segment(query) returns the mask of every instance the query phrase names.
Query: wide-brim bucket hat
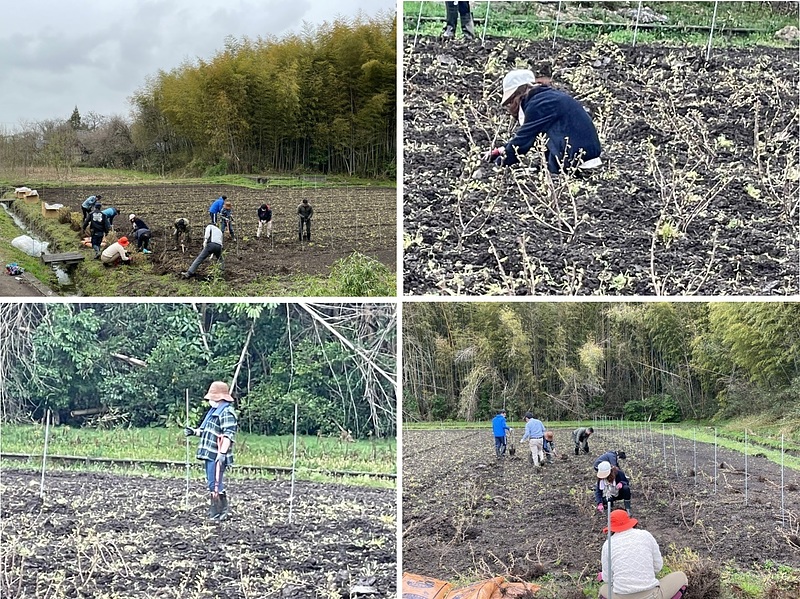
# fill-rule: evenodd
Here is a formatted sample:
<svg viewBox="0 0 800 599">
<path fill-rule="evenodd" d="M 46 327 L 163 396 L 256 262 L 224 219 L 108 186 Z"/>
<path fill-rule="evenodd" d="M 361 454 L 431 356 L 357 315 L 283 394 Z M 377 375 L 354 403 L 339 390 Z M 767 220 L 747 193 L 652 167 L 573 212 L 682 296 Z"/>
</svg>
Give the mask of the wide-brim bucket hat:
<svg viewBox="0 0 800 599">
<path fill-rule="evenodd" d="M 220 381 L 213 381 L 209 387 L 207 394 L 205 395 L 205 399 L 216 401 L 223 401 L 234 402 L 233 398 L 230 394 L 228 385 L 224 382 Z"/>
<path fill-rule="evenodd" d="M 598 464 L 597 473 L 597 478 L 602 479 L 606 478 L 610 475 L 612 468 L 611 463 L 607 461 L 603 461 Z"/>
<path fill-rule="evenodd" d="M 532 84 L 536 82 L 536 78 L 533 72 L 527 69 L 519 69 L 517 70 L 513 70 L 506 74 L 503 80 L 503 96 L 501 101 L 501 105 L 505 105 L 521 85 Z"/>
<path fill-rule="evenodd" d="M 611 511 L 610 519 L 611 523 L 610 524 L 611 532 L 616 533 L 623 532 L 632 528 L 638 524 L 638 520 L 629 516 L 626 510 L 620 509 Z M 607 533 L 608 531 L 608 527 L 604 527 L 602 532 Z"/>
</svg>

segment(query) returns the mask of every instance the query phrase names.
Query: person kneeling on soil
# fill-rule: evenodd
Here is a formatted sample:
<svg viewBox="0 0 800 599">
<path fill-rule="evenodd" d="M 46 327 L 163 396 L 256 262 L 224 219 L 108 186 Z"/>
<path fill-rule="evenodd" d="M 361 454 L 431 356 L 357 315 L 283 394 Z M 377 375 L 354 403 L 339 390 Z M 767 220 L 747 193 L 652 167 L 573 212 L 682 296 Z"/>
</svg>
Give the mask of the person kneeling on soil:
<svg viewBox="0 0 800 599">
<path fill-rule="evenodd" d="M 151 236 L 151 232 L 147 224 L 133 213 L 128 216 L 132 226 L 132 232 L 136 239 L 137 243 L 137 249 L 141 251 L 145 254 L 151 253 L 149 246 Z"/>
<path fill-rule="evenodd" d="M 544 463 L 543 440 L 545 432 L 545 428 L 542 422 L 534 417 L 531 412 L 527 412 L 525 415 L 526 426 L 525 424 L 525 432 L 523 436 L 520 440 L 521 443 L 528 439 L 531 453 L 531 457 L 535 467 L 539 468 Z"/>
<path fill-rule="evenodd" d="M 506 449 L 506 433 L 512 431 L 507 425 L 506 417 L 507 411 L 504 409 L 499 411 L 497 415 L 492 420 L 492 426 L 495 443 L 496 456 L 498 459 L 504 456 Z"/>
<path fill-rule="evenodd" d="M 588 454 L 590 450 L 588 444 L 588 440 L 594 431 L 592 427 L 585 428 L 581 427 L 572 431 L 572 436 L 575 447 L 574 452 L 576 456 L 581 452 Z"/>
<path fill-rule="evenodd" d="M 208 224 L 205 230 L 203 248 L 201 252 L 195 259 L 187 271 L 181 273 L 182 278 L 189 278 L 195 275 L 196 271 L 202 263 L 210 256 L 215 256 L 219 262 L 221 269 L 223 264 L 222 254 L 223 246 L 223 232 L 215 225 Z"/>
<path fill-rule="evenodd" d="M 554 458 L 559 456 L 558 455 L 555 448 L 554 435 L 553 431 L 547 431 L 544 435 L 543 446 L 543 450 L 545 454 L 547 463 L 551 465 L 554 461 Z"/>
<path fill-rule="evenodd" d="M 127 237 L 121 237 L 118 241 L 108 246 L 101 254 L 101 262 L 108 267 L 116 266 L 118 264 L 122 264 L 127 265 L 131 263 L 131 259 L 127 254 L 125 249 L 129 244 Z"/>
<path fill-rule="evenodd" d="M 503 80 L 503 95 L 501 103 L 513 117 L 517 118 L 520 126 L 515 135 L 505 146 L 493 149 L 484 154 L 484 159 L 500 166 L 506 166 L 518 163 L 520 155 L 527 153 L 533 146 L 538 136 L 543 133 L 546 138 L 546 157 L 549 171 L 553 173 L 581 171 L 588 172 L 601 166 L 601 147 L 595 127 L 588 113 L 580 103 L 567 94 L 544 83 L 545 78 L 538 78 L 529 70 L 515 70 L 508 73 Z"/>
<path fill-rule="evenodd" d="M 210 493 L 210 508 L 209 515 L 212 520 L 222 521 L 229 516 L 229 505 L 223 479 L 225 470 L 233 464 L 233 455 L 234 437 L 237 430 L 237 418 L 232 406 L 233 400 L 227 384 L 221 381 L 216 381 L 211 384 L 205 397 L 209 402 L 210 407 L 199 428 L 186 427 L 184 431 L 186 436 L 200 436 L 200 442 L 195 458 L 204 462 L 207 479 L 207 487 Z"/>
<path fill-rule="evenodd" d="M 626 454 L 622 449 L 617 451 L 609 451 L 601 455 L 594 461 L 593 466 L 594 470 L 597 471 L 599 466 L 602 462 L 608 462 L 614 467 L 619 466 L 618 459 L 626 459 Z"/>
<path fill-rule="evenodd" d="M 608 505 L 609 502 L 613 503 L 621 499 L 623 500 L 625 509 L 630 516 L 631 514 L 631 492 L 628 479 L 624 472 L 617 467 L 612 465 L 608 462 L 601 462 L 597 469 L 597 481 L 594 494 L 598 512 L 603 512 L 606 508 L 611 509 Z"/>
<path fill-rule="evenodd" d="M 624 510 L 614 510 L 611 514 L 610 526 L 613 539 L 611 543 L 611 572 L 608 571 L 609 563 L 609 538 L 605 541 L 601 553 L 601 563 L 602 571 L 597 578 L 605 581 L 612 580 L 613 597 L 621 599 L 682 599 L 688 587 L 688 579 L 684 572 L 674 572 L 659 580 L 655 576 L 663 568 L 663 561 L 658 544 L 650 532 L 634 528 L 638 524 L 638 520 L 629 516 Z M 599 598 L 607 599 L 609 595 L 608 584 L 603 584 L 599 591 Z M 603 532 L 608 533 L 608 527 L 604 527 Z"/>
</svg>

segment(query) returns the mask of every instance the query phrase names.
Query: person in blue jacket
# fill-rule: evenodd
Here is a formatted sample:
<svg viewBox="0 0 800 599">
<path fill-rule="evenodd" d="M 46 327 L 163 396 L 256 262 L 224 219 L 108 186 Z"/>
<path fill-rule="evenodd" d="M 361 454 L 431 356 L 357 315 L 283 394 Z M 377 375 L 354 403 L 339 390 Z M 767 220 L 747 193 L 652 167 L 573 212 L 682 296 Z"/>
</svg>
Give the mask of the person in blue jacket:
<svg viewBox="0 0 800 599">
<path fill-rule="evenodd" d="M 84 221 L 88 217 L 94 207 L 95 203 L 96 203 L 102 199 L 101 195 L 96 196 L 92 195 L 85 199 L 81 205 L 82 213 Z"/>
<path fill-rule="evenodd" d="M 211 205 L 209 209 L 210 220 L 211 224 L 217 225 L 220 212 L 223 210 L 225 202 L 228 196 L 222 195 L 214 201 Z"/>
<path fill-rule="evenodd" d="M 608 462 L 613 466 L 619 466 L 618 459 L 626 459 L 626 454 L 622 449 L 617 451 L 609 451 L 601 455 L 594 461 L 593 466 L 594 470 L 597 471 L 599 466 L 602 462 Z"/>
<path fill-rule="evenodd" d="M 507 424 L 506 417 L 507 411 L 504 409 L 499 411 L 492 421 L 492 426 L 495 442 L 496 456 L 498 459 L 504 456 L 506 449 L 506 433 L 511 430 Z"/>
<path fill-rule="evenodd" d="M 529 70 L 515 70 L 508 73 L 503 80 L 503 95 L 501 104 L 517 119 L 520 125 L 514 137 L 505 146 L 493 149 L 484 154 L 484 158 L 500 166 L 508 166 L 519 162 L 519 156 L 528 152 L 534 145 L 538 136 L 543 133 L 547 139 L 545 155 L 549 171 L 553 173 L 582 171 L 589 172 L 601 165 L 601 148 L 597 132 L 589 114 L 581 104 L 566 93 L 543 83 Z"/>
<path fill-rule="evenodd" d="M 622 499 L 626 510 L 629 516 L 631 516 L 631 491 L 629 481 L 624 472 L 616 466 L 612 466 L 609 462 L 602 462 L 598 465 L 597 472 L 597 482 L 594 493 L 595 501 L 598 512 L 603 512 L 606 508 L 610 509 L 608 504 Z"/>
<path fill-rule="evenodd" d="M 109 207 L 102 210 L 102 213 L 106 215 L 110 226 L 113 226 L 113 221 L 115 217 L 119 214 L 118 210 L 114 207 Z"/>
</svg>

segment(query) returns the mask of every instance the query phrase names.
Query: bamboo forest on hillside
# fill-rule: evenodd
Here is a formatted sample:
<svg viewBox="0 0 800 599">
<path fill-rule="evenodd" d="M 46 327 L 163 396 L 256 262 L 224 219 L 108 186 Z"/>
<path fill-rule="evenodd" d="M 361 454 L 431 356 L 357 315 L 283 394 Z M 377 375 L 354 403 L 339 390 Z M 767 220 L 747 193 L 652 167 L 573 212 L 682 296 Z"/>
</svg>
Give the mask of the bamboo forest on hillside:
<svg viewBox="0 0 800 599">
<path fill-rule="evenodd" d="M 487 421 L 503 406 L 517 419 L 529 409 L 546 420 L 576 420 L 601 415 L 625 419 L 668 422 L 715 417 L 729 418 L 754 414 L 783 416 L 796 409 L 800 395 L 800 303 L 740 303 L 486 303 L 408 304 L 404 313 L 404 419 L 409 422 L 438 420 Z"/>
</svg>

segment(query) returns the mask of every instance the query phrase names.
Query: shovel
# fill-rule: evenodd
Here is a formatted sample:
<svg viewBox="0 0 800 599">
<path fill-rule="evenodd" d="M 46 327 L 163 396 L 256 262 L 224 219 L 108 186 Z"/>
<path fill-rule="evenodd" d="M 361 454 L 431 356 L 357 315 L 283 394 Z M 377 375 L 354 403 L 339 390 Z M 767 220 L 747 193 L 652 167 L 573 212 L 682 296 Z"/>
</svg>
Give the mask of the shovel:
<svg viewBox="0 0 800 599">
<path fill-rule="evenodd" d="M 215 470 L 214 489 L 212 493 L 212 500 L 215 512 L 219 515 L 222 511 L 222 501 L 219 490 L 221 478 L 221 462 L 217 461 L 215 463 Z M 218 452 L 221 448 L 222 442 L 222 436 L 220 435 L 217 440 Z"/>
<path fill-rule="evenodd" d="M 511 457 L 514 457 L 516 452 L 516 448 L 513 442 L 510 434 L 506 434 L 506 441 L 508 448 L 508 452 Z"/>
</svg>

